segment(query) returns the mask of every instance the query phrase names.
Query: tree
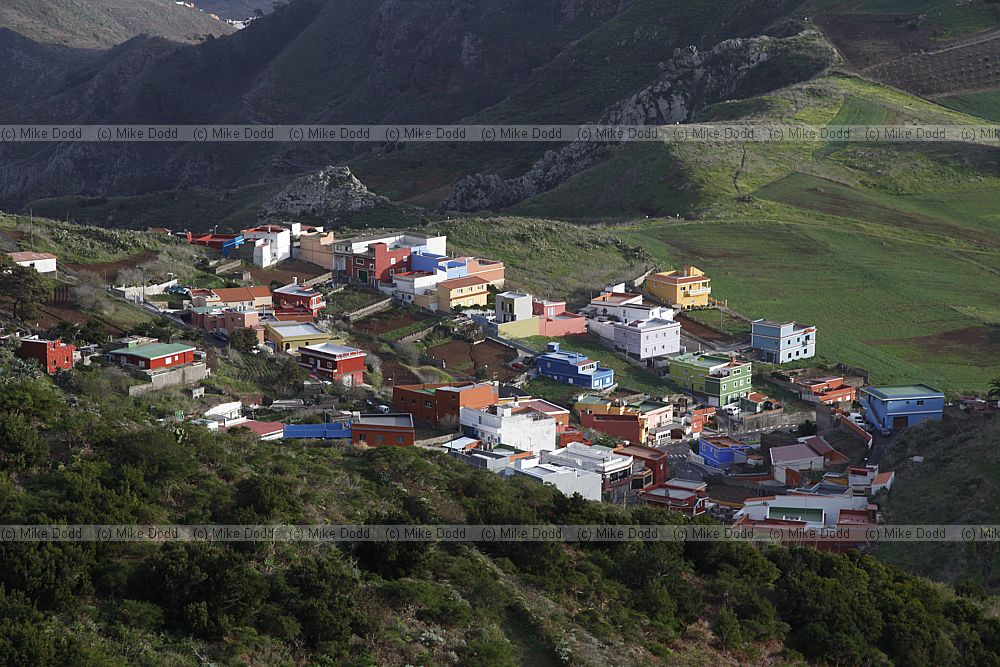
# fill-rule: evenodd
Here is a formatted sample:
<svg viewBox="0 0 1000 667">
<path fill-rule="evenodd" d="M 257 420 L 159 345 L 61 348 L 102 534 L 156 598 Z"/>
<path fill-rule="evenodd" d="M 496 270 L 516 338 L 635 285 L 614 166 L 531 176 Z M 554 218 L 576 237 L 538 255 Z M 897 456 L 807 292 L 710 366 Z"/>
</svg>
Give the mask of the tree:
<svg viewBox="0 0 1000 667">
<path fill-rule="evenodd" d="M 1000 376 L 990 381 L 988 391 L 987 397 L 1000 398 Z"/>
<path fill-rule="evenodd" d="M 722 607 L 716 615 L 713 624 L 713 631 L 719 639 L 722 646 L 727 650 L 739 646 L 742 642 L 741 630 L 739 620 L 736 614 L 728 607 Z"/>
<path fill-rule="evenodd" d="M 0 460 L 5 468 L 19 471 L 24 470 L 44 461 L 48 453 L 48 445 L 24 415 L 17 413 L 0 413 Z"/>
<path fill-rule="evenodd" d="M 229 343 L 230 347 L 241 352 L 252 352 L 259 344 L 256 332 L 249 328 L 240 328 L 232 332 L 230 336 Z"/>
<path fill-rule="evenodd" d="M 0 299 L 7 303 L 15 319 L 22 319 L 32 314 L 36 306 L 49 296 L 49 292 L 43 282 L 39 273 L 32 268 L 19 266 L 8 255 L 0 255 Z"/>
</svg>

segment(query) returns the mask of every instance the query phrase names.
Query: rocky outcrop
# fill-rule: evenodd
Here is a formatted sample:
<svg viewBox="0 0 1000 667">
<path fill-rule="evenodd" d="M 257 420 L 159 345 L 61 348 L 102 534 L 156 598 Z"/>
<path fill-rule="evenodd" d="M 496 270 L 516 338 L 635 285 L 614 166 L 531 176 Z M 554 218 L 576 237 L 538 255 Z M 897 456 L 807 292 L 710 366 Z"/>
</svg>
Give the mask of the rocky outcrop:
<svg viewBox="0 0 1000 667">
<path fill-rule="evenodd" d="M 693 47 L 675 50 L 672 58 L 661 65 L 658 79 L 642 90 L 610 107 L 596 124 L 611 126 L 669 125 L 688 122 L 705 106 L 724 100 L 756 95 L 814 77 L 825 70 L 833 62 L 834 52 L 812 33 L 806 32 L 791 38 L 777 39 L 767 37 L 727 40 L 704 52 Z M 453 193 L 441 206 L 442 210 L 477 211 L 505 209 L 555 187 L 567 179 L 594 165 L 615 142 L 576 141 L 557 151 L 548 151 L 525 174 L 509 179 L 480 174 L 468 176 L 457 184 Z"/>
<path fill-rule="evenodd" d="M 388 204 L 389 200 L 368 190 L 366 186 L 353 175 L 347 166 L 336 167 L 330 166 L 317 173 L 296 179 L 287 187 L 262 205 L 258 216 L 263 220 L 275 220 L 285 217 L 324 217 L 349 212 L 359 212 L 369 210 L 381 204 Z"/>
</svg>

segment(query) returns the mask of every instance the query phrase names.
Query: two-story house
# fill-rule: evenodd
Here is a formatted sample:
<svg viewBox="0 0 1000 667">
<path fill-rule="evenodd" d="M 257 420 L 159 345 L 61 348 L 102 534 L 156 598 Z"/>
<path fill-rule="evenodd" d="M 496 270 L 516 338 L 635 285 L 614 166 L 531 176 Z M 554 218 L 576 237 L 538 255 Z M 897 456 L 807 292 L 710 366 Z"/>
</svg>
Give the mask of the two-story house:
<svg viewBox="0 0 1000 667">
<path fill-rule="evenodd" d="M 741 361 L 724 354 L 689 353 L 670 358 L 669 363 L 669 374 L 672 381 L 689 391 L 706 396 L 709 406 L 722 406 L 733 403 L 746 396 L 752 391 L 752 364 L 748 361 Z"/>
<path fill-rule="evenodd" d="M 647 277 L 644 283 L 645 287 L 649 294 L 669 304 L 682 309 L 709 306 L 711 292 L 710 279 L 699 268 L 692 266 L 684 266 L 680 271 L 674 270 L 653 274 Z"/>
<path fill-rule="evenodd" d="M 681 348 L 680 339 L 681 326 L 677 321 L 657 318 L 613 324 L 615 350 L 637 360 L 646 362 L 651 367 L 656 359 L 679 353 Z"/>
<path fill-rule="evenodd" d="M 552 342 L 548 344 L 546 353 L 538 356 L 536 362 L 539 373 L 543 376 L 561 382 L 593 390 L 605 390 L 610 389 L 615 385 L 614 370 L 599 366 L 597 362 L 578 352 L 561 351 L 559 343 Z"/>
<path fill-rule="evenodd" d="M 751 347 L 756 350 L 761 360 L 770 363 L 779 364 L 814 357 L 816 350 L 816 326 L 800 325 L 793 322 L 780 322 L 762 319 L 757 319 L 752 324 Z"/>
</svg>

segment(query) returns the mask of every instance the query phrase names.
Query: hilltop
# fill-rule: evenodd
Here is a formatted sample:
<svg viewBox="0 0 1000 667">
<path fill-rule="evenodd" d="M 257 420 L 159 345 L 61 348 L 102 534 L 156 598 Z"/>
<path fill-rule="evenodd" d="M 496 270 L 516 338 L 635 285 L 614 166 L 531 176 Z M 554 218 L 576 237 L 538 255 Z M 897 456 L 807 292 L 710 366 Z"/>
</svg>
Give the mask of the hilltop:
<svg viewBox="0 0 1000 667">
<path fill-rule="evenodd" d="M 196 42 L 208 35 L 218 36 L 233 32 L 233 28 L 224 22 L 211 18 L 208 14 L 176 3 L 172 0 L 5 0 L 0 7 L 0 28 L 6 28 L 37 42 L 81 49 L 107 49 L 142 34 L 157 36 L 180 42 Z"/>
</svg>

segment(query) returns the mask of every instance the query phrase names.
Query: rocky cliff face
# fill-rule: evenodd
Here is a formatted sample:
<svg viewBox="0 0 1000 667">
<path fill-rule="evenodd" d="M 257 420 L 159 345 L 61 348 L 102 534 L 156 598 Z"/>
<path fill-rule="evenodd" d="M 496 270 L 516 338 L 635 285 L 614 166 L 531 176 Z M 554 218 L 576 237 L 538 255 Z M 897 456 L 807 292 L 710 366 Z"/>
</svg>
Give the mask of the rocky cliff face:
<svg viewBox="0 0 1000 667">
<path fill-rule="evenodd" d="M 389 200 L 368 190 L 366 186 L 357 179 L 346 166 L 336 167 L 331 166 L 313 174 L 296 179 L 287 187 L 262 205 L 258 216 L 265 221 L 275 221 L 285 217 L 297 217 L 301 216 L 320 217 L 335 215 L 341 213 L 354 213 L 369 210 L 380 204 L 388 204 Z"/>
<path fill-rule="evenodd" d="M 444 123 L 457 121 L 501 101 L 567 45 L 615 16 L 629 0 L 493 0 L 487 3 L 470 0 L 292 0 L 238 33 L 191 46 L 142 37 L 68 64 L 62 61 L 53 78 L 59 86 L 32 88 L 33 72 L 45 71 L 47 52 L 0 37 L 0 54 L 13 64 L 14 73 L 0 72 L 0 106 L 6 123 L 171 124 L 319 124 Z M 231 188 L 304 173 L 342 162 L 370 148 L 370 144 L 324 143 L 294 145 L 242 144 L 121 146 L 32 144 L 0 145 L 0 202 L 17 205 L 31 199 L 74 193 L 100 195 L 130 195 L 176 187 Z"/>
<path fill-rule="evenodd" d="M 596 125 L 654 126 L 689 122 L 704 106 L 724 100 L 756 95 L 816 76 L 833 63 L 833 51 L 809 32 L 785 39 L 765 37 L 727 40 L 704 52 L 693 47 L 675 50 L 673 57 L 662 65 L 659 78 L 647 87 L 610 107 Z M 599 161 L 615 143 L 576 141 L 557 151 L 548 151 L 525 173 L 515 178 L 503 179 L 498 176 L 478 174 L 469 176 L 458 183 L 453 193 L 441 206 L 442 210 L 467 211 L 499 210 L 507 208 L 548 190 Z"/>
</svg>

